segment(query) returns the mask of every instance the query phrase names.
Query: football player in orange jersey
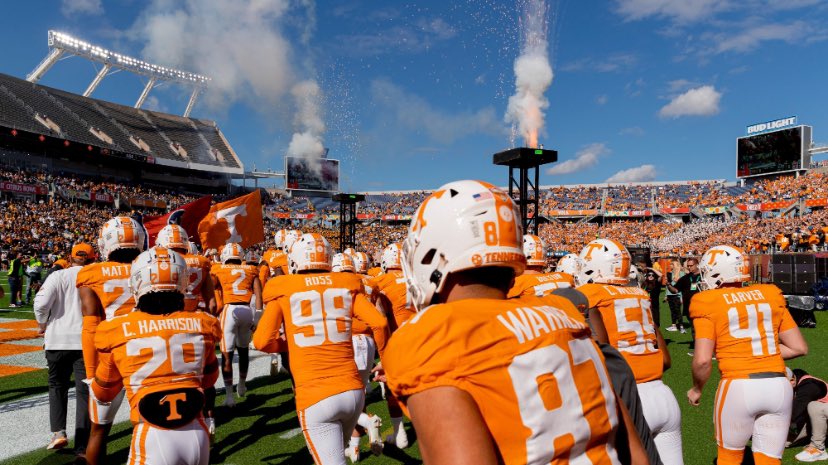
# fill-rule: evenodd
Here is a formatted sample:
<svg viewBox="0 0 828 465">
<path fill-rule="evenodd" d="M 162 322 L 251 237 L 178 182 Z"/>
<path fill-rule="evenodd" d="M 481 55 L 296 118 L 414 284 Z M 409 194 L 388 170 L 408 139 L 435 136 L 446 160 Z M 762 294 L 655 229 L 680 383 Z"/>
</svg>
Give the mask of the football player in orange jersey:
<svg viewBox="0 0 828 465">
<path fill-rule="evenodd" d="M 132 266 L 129 284 L 136 303 L 135 310 L 101 323 L 94 338 L 97 350 L 102 356 L 90 388 L 94 403 L 112 401 L 125 386 L 131 409 L 130 418 L 134 426 L 128 464 L 159 464 L 206 465 L 209 460 L 209 443 L 207 429 L 201 414 L 204 397 L 203 389 L 213 385 L 219 373 L 214 348 L 221 331 L 216 318 L 204 312 L 184 311 L 184 296 L 188 282 L 187 264 L 182 256 L 169 249 L 154 247 L 138 256 Z M 100 461 L 93 459 L 88 462 L 97 465 Z"/>
<path fill-rule="evenodd" d="M 354 320 L 352 326 L 352 342 L 354 350 L 355 362 L 367 394 L 376 353 L 376 346 L 372 336 L 372 329 L 358 320 Z M 382 424 L 380 417 L 376 415 L 369 415 L 364 408 L 353 431 L 348 446 L 345 450 L 345 455 L 353 462 L 359 461 L 360 457 L 359 442 L 364 430 L 368 432 L 372 452 L 376 455 L 380 455 L 383 448 L 383 443 L 380 437 L 380 428 Z M 331 270 L 335 273 L 355 273 L 355 267 L 351 254 L 338 253 L 333 256 Z M 356 252 L 352 249 L 345 249 L 351 251 L 354 256 Z"/>
<path fill-rule="evenodd" d="M 690 405 L 698 406 L 703 389 L 711 374 L 714 351 L 721 374 L 714 407 L 715 434 L 718 447 L 718 465 L 741 465 L 746 443 L 752 437 L 753 460 L 758 465 L 780 464 L 790 422 L 793 392 L 791 385 L 786 378 L 784 360 L 806 355 L 808 346 L 788 311 L 785 299 L 778 287 L 771 284 L 744 285 L 750 278 L 747 258 L 739 248 L 728 246 L 716 246 L 707 251 L 700 260 L 701 287 L 703 291 L 693 296 L 690 305 L 690 314 L 696 333 L 696 346 L 692 364 L 693 386 L 687 394 Z"/>
<path fill-rule="evenodd" d="M 267 281 L 271 278 L 276 276 L 289 274 L 287 254 L 295 241 L 302 236 L 302 232 L 298 230 L 289 230 L 284 229 L 277 231 L 274 235 L 274 240 L 275 248 L 267 251 L 263 257 L 267 262 L 267 266 L 262 267 L 260 273 L 260 279 L 263 290 Z M 287 342 L 284 336 L 284 327 L 280 331 L 280 339 L 282 346 L 275 353 L 271 354 L 271 365 L 270 370 L 271 376 L 275 376 L 280 372 L 290 373 L 289 355 L 288 351 Z M 266 272 L 268 276 L 263 276 Z"/>
<path fill-rule="evenodd" d="M 387 246 L 381 256 L 380 267 L 383 272 L 370 281 L 376 291 L 376 305 L 389 319 L 392 334 L 406 321 L 416 314 L 415 310 L 410 301 L 406 289 L 405 279 L 403 275 L 401 261 L 401 246 L 395 243 Z M 386 401 L 393 428 L 392 434 L 386 437 L 386 442 L 391 443 L 402 449 L 407 448 L 409 444 L 407 433 L 403 425 L 403 412 L 396 397 L 391 393 L 386 393 Z"/>
<path fill-rule="evenodd" d="M 653 324 L 649 296 L 646 291 L 637 287 L 629 287 L 630 255 L 626 248 L 618 242 L 608 239 L 596 239 L 587 244 L 579 254 L 583 263 L 579 280 L 583 284 L 577 289 L 588 298 L 589 319 L 597 341 L 610 344 L 618 350 L 630 366 L 635 377 L 644 416 L 650 429 L 659 454 L 665 465 L 683 465 L 680 409 L 673 393 L 662 381 L 663 371 L 671 365 L 669 352 L 659 328 Z"/>
<path fill-rule="evenodd" d="M 527 260 L 526 270 L 520 275 L 516 277 L 513 285 L 508 294 L 508 298 L 518 298 L 529 295 L 541 297 L 551 294 L 556 289 L 574 287 L 574 279 L 572 275 L 559 272 L 547 273 L 543 271 L 546 265 L 546 251 L 544 243 L 540 237 L 526 234 L 523 238 L 523 250 Z"/>
<path fill-rule="evenodd" d="M 95 333 L 100 322 L 131 312 L 136 304 L 128 286 L 132 260 L 145 249 L 146 233 L 142 225 L 132 218 L 125 216 L 118 216 L 106 222 L 100 230 L 98 241 L 98 250 L 104 261 L 87 265 L 79 272 L 76 279 L 83 317 L 82 343 L 83 355 L 87 376 L 94 377 L 99 359 L 99 355 L 95 348 Z M 90 416 L 92 423 L 87 449 L 87 459 L 100 461 L 106 453 L 106 440 L 112 425 L 113 420 L 125 396 L 121 393 L 115 397 L 109 405 L 101 405 L 90 401 Z"/>
<path fill-rule="evenodd" d="M 402 265 L 413 304 L 420 311 L 393 335 L 383 361 L 389 386 L 408 409 L 417 434 L 424 463 L 481 464 L 544 464 L 585 463 L 620 464 L 615 442 L 620 412 L 626 412 L 617 402 L 600 353 L 582 316 L 567 299 L 552 295 L 543 300 L 530 296 L 520 300 L 506 298 L 514 276 L 525 270 L 520 214 L 513 200 L 502 190 L 481 181 L 459 181 L 446 184 L 424 200 L 415 214 L 403 247 Z M 635 457 L 647 461 L 635 434 L 631 435 Z"/>
<path fill-rule="evenodd" d="M 222 249 L 220 255 L 221 263 L 212 265 L 211 273 L 215 288 L 223 303 L 220 319 L 222 330 L 220 349 L 222 353 L 222 371 L 226 394 L 224 405 L 228 407 L 236 406 L 233 390 L 233 352 L 238 350 L 239 362 L 239 381 L 237 385 L 237 394 L 244 398 L 246 391 L 246 381 L 249 364 L 249 345 L 254 327 L 262 311 L 262 288 L 258 276 L 258 270 L 253 266 L 242 264 L 244 251 L 238 243 L 228 243 Z M 255 311 L 250 305 L 255 300 Z"/>
<path fill-rule="evenodd" d="M 184 258 L 188 272 L 188 282 L 184 295 L 184 311 L 197 311 L 200 307 L 212 315 L 216 315 L 217 306 L 215 296 L 213 281 L 210 275 L 212 263 L 207 257 L 199 255 L 192 247 L 194 243 L 190 242 L 186 231 L 181 225 L 171 224 L 165 226 L 158 232 L 155 243 L 158 246 L 173 250 Z M 216 393 L 214 385 L 204 389 L 205 399 L 204 415 L 212 443 L 215 437 L 215 423 L 214 410 Z"/>
<path fill-rule="evenodd" d="M 558 273 L 563 273 L 572 276 L 573 283 L 576 287 L 579 284 L 577 280 L 578 277 L 583 264 L 579 256 L 573 253 L 568 253 L 558 260 L 555 270 Z"/>
<path fill-rule="evenodd" d="M 264 295 L 266 309 L 253 338 L 254 347 L 265 352 L 272 352 L 278 345 L 279 328 L 284 324 L 293 366 L 296 408 L 307 445 L 317 465 L 345 464 L 345 441 L 350 437 L 364 405 L 364 385 L 355 364 L 351 334 L 353 322 L 357 320 L 371 328 L 379 353 L 383 355 L 388 335 L 388 323 L 381 313 L 370 303 L 364 294 L 360 277 L 349 273 L 331 273 L 331 247 L 320 234 L 305 234 L 291 248 L 289 256 L 290 275 L 277 277 L 268 282 Z"/>
</svg>

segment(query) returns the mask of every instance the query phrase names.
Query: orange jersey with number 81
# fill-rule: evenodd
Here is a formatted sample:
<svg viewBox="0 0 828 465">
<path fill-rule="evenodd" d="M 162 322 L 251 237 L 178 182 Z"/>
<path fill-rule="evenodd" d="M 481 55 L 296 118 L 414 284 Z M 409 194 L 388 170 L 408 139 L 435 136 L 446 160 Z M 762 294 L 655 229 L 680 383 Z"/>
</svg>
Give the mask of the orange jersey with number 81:
<svg viewBox="0 0 828 465">
<path fill-rule="evenodd" d="M 613 445 L 614 430 L 618 423 L 615 396 L 599 349 L 591 339 L 588 326 L 571 303 L 556 295 L 543 299 L 528 297 L 524 300 L 470 299 L 428 307 L 406 322 L 392 337 L 383 362 L 391 389 L 405 405 L 410 396 L 431 388 L 447 386 L 463 390 L 473 398 L 504 462 L 508 464 L 562 464 L 574 463 L 619 464 Z"/>
<path fill-rule="evenodd" d="M 739 288 L 725 288 L 703 291 L 693 296 L 689 310 L 696 332 L 696 337 L 714 340 L 718 365 L 723 378 L 746 378 L 753 373 L 784 373 L 785 367 L 779 346 L 779 333 L 795 328 L 796 324 L 787 309 L 785 298 L 777 286 L 768 284 L 762 284 Z"/>
</svg>

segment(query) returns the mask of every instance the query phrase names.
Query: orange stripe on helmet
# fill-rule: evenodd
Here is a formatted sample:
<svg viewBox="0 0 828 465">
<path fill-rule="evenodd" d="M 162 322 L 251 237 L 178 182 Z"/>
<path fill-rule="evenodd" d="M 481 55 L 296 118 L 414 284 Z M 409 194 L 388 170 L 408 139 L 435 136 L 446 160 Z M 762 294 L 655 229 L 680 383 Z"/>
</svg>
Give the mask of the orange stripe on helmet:
<svg viewBox="0 0 828 465">
<path fill-rule="evenodd" d="M 123 233 L 122 238 L 122 243 L 130 244 L 135 242 L 135 231 L 132 223 L 132 219 L 127 217 L 121 217 L 121 224 Z"/>
<path fill-rule="evenodd" d="M 153 284 L 169 284 L 173 282 L 172 275 L 172 268 L 171 257 L 167 249 L 158 247 L 160 248 L 156 248 L 156 272 L 154 282 Z"/>
<path fill-rule="evenodd" d="M 522 226 L 515 226 L 519 224 L 517 217 L 518 213 L 516 210 L 514 202 L 507 194 L 492 186 L 487 188 L 492 192 L 495 205 L 498 229 L 498 235 L 497 244 L 502 247 L 514 247 L 522 250 Z M 479 182 L 485 186 L 489 183 Z"/>
<path fill-rule="evenodd" d="M 415 219 L 411 226 L 411 231 L 414 232 L 422 230 L 427 224 L 424 215 L 428 202 L 433 199 L 440 198 L 445 192 L 444 190 L 440 190 L 435 192 L 426 198 L 418 209 L 416 218 Z"/>
</svg>

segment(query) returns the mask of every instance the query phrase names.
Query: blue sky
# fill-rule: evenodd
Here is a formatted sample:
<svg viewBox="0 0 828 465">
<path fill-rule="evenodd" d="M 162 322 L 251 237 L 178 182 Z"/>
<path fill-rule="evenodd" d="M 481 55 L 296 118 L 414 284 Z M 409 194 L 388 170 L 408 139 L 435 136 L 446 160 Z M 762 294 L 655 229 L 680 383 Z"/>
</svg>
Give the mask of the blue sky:
<svg viewBox="0 0 828 465">
<path fill-rule="evenodd" d="M 282 0 L 51 0 L 7 4 L 0 20 L 0 36 L 5 44 L 0 72 L 24 78 L 47 53 L 46 31 L 53 28 L 119 52 L 213 76 L 213 88 L 197 105 L 192 116 L 216 120 L 247 167 L 280 169 L 294 134 L 311 130 L 342 164 L 342 190 L 377 190 L 433 188 L 453 179 L 478 178 L 505 185 L 506 170 L 491 165 L 491 154 L 511 146 L 509 126 L 504 122 L 508 98 L 515 92 L 514 61 L 521 52 L 519 17 L 523 2 L 463 0 L 410 2 Z M 599 1 L 549 0 L 549 56 L 555 78 L 544 94 L 549 103 L 539 141 L 559 151 L 559 163 L 542 171 L 541 184 L 601 183 L 609 179 L 641 180 L 735 179 L 735 139 L 751 124 L 794 115 L 814 129 L 814 142 L 828 142 L 828 88 L 825 84 L 828 52 L 828 2 L 816 0 L 629 0 Z M 81 93 L 95 75 L 95 66 L 79 58 L 60 60 L 41 83 Z M 93 97 L 133 105 L 144 84 L 137 76 L 117 72 L 102 83 Z M 173 85 L 154 89 L 147 107 L 174 113 L 183 113 L 189 92 Z M 317 83 L 310 108 L 297 95 L 298 83 Z"/>
</svg>

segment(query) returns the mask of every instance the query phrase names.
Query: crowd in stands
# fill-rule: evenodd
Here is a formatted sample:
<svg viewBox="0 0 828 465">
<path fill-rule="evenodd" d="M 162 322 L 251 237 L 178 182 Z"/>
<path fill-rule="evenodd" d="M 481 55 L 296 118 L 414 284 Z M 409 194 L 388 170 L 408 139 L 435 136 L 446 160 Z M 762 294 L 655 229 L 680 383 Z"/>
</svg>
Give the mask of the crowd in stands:
<svg viewBox="0 0 828 465">
<path fill-rule="evenodd" d="M 828 232 L 828 211 L 818 209 L 798 217 L 746 216 L 736 219 L 721 215 L 684 222 L 676 218 L 619 219 L 606 217 L 589 222 L 567 223 L 554 220 L 541 225 L 540 234 L 550 250 L 560 253 L 579 250 L 587 242 L 597 237 L 614 238 L 629 246 L 650 246 L 655 253 L 673 256 L 697 255 L 713 245 L 727 243 L 743 247 L 750 252 L 827 250 L 825 237 Z M 797 178 L 792 176 L 760 181 L 748 187 L 728 186 L 719 181 L 656 185 L 557 187 L 544 190 L 541 197 L 542 213 L 552 209 L 589 210 L 644 210 L 654 206 L 708 206 L 824 198 L 828 197 L 828 181 L 825 174 L 812 173 Z M 0 198 L 0 249 L 14 249 L 55 256 L 65 252 L 72 243 L 82 240 L 93 241 L 101 224 L 115 213 L 112 205 L 67 200 L 58 195 L 21 198 L 3 194 Z M 405 235 L 408 219 L 429 192 L 370 194 L 358 206 L 357 213 L 372 217 L 357 225 L 356 238 L 359 248 L 374 257 L 388 244 L 402 239 Z M 276 230 L 287 227 L 323 234 L 335 246 L 339 245 L 338 203 L 328 199 L 293 198 L 285 194 L 272 193 L 266 206 L 265 237 L 270 238 Z M 62 188 L 164 200 L 172 208 L 194 200 L 195 195 L 125 183 L 110 179 L 96 180 L 71 174 L 0 168 L 0 181 L 53 188 Z M 266 243 L 252 249 L 254 253 L 264 252 Z M 398 215 L 394 220 L 380 219 L 387 215 Z M 312 218 L 294 218 L 298 213 Z M 141 213 L 162 213 L 150 210 Z"/>
</svg>

